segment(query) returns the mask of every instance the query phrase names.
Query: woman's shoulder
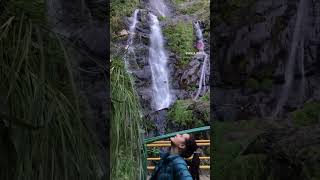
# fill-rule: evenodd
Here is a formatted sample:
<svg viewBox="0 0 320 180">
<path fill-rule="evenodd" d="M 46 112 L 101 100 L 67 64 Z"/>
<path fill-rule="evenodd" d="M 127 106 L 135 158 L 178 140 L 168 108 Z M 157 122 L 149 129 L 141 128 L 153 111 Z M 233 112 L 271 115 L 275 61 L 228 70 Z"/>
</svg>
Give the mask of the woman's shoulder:
<svg viewBox="0 0 320 180">
<path fill-rule="evenodd" d="M 172 159 L 171 162 L 172 166 L 176 169 L 184 169 L 188 170 L 186 162 L 181 156 L 177 155 L 173 156 L 170 158 Z"/>
</svg>

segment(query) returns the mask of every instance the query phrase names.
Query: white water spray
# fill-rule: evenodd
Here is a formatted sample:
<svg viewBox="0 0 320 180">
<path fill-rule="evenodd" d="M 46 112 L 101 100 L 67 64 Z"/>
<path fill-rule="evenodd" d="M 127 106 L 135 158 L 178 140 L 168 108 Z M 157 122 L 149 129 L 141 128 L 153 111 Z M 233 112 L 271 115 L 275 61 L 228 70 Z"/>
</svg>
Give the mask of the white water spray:
<svg viewBox="0 0 320 180">
<path fill-rule="evenodd" d="M 137 22 L 138 22 L 137 17 L 139 11 L 140 10 L 136 9 L 133 14 L 131 26 L 130 24 L 129 29 L 129 37 L 127 43 L 127 48 L 130 48 L 128 49 L 129 51 L 133 42 L 133 39 L 135 35 L 135 31 Z"/>
<path fill-rule="evenodd" d="M 164 17 L 168 16 L 169 15 L 169 11 L 166 5 L 163 0 L 150 0 L 150 4 L 153 10 L 154 9 L 157 13 L 158 11 L 158 14 Z"/>
<path fill-rule="evenodd" d="M 201 55 L 205 58 L 204 59 L 201 69 L 201 73 L 200 77 L 199 86 L 196 95 L 193 99 L 196 100 L 199 96 L 201 92 L 203 84 L 205 84 L 205 76 L 207 61 L 208 58 L 207 57 L 208 55 L 204 52 L 204 48 L 203 37 L 202 32 L 200 26 L 198 22 L 195 23 L 196 31 L 196 35 L 198 40 L 197 45 L 198 50 L 199 48 L 199 53 L 198 51 L 197 55 Z"/>
<path fill-rule="evenodd" d="M 138 21 L 137 18 L 137 16 L 139 11 L 140 10 L 136 9 L 131 17 L 132 21 L 129 27 L 129 32 L 128 39 L 126 45 L 127 52 L 126 53 L 124 57 L 125 62 L 125 66 L 128 73 L 131 74 L 132 72 L 130 66 L 131 63 L 132 65 L 134 61 L 135 63 L 135 50 L 133 44 L 133 40 L 135 36 L 136 25 Z"/>
<path fill-rule="evenodd" d="M 162 34 L 159 22 L 156 16 L 151 13 L 150 14 L 151 32 L 150 36 L 149 59 L 149 64 L 151 68 L 152 78 L 153 100 L 152 98 L 153 103 L 152 103 L 154 110 L 158 110 L 169 107 L 170 103 L 171 105 L 172 98 L 169 87 L 169 82 L 167 66 L 167 62 L 168 58 L 164 49 L 164 43 Z"/>
</svg>

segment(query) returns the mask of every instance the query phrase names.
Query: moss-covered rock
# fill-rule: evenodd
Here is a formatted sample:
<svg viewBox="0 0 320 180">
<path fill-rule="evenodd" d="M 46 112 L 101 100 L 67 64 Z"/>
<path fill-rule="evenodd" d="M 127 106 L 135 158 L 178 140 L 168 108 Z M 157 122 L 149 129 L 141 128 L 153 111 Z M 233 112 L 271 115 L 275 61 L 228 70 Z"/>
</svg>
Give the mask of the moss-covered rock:
<svg viewBox="0 0 320 180">
<path fill-rule="evenodd" d="M 248 121 L 244 120 L 242 121 L 226 122 L 216 121 L 213 123 L 213 127 L 212 131 L 213 135 L 213 141 L 215 144 L 212 149 L 212 153 L 214 156 L 213 163 L 214 161 L 213 171 L 214 179 L 225 180 L 234 179 L 245 173 L 246 169 L 250 170 L 255 169 L 250 165 L 246 166 L 246 164 L 240 164 L 241 161 L 248 161 L 248 163 L 254 161 L 258 161 L 254 163 L 259 165 L 260 157 L 251 156 L 245 157 L 240 157 L 242 151 L 244 151 L 247 146 L 247 144 L 255 138 L 257 134 L 261 133 L 263 129 L 263 125 L 257 121 L 253 120 Z M 230 173 L 235 176 L 232 178 Z"/>
<path fill-rule="evenodd" d="M 192 110 L 188 108 L 192 103 L 192 101 L 190 100 L 177 100 L 173 106 L 170 110 L 169 113 L 169 118 L 175 123 L 184 126 L 186 126 L 194 121 L 192 114 Z"/>
<path fill-rule="evenodd" d="M 163 29 L 164 35 L 167 39 L 169 48 L 179 57 L 179 64 L 184 65 L 189 64 L 187 63 L 190 61 L 190 57 L 185 53 L 192 52 L 193 52 L 194 49 L 193 44 L 195 40 L 195 37 L 193 31 L 193 26 L 191 22 L 178 22 L 177 24 L 168 26 Z"/>
<path fill-rule="evenodd" d="M 259 88 L 259 82 L 257 80 L 253 78 L 250 78 L 246 81 L 245 86 L 248 88 L 254 90 L 258 90 Z"/>
<path fill-rule="evenodd" d="M 197 102 L 190 99 L 185 99 L 187 100 L 177 100 L 170 110 L 169 111 L 168 116 L 171 122 L 175 125 L 177 125 L 182 128 L 185 129 L 203 126 L 205 125 L 209 125 L 209 119 L 210 105 L 209 101 L 202 100 L 198 101 Z"/>
<path fill-rule="evenodd" d="M 296 127 L 307 126 L 313 125 L 319 123 L 320 119 L 320 102 L 312 101 L 314 102 L 309 102 L 304 105 L 303 108 L 302 108 L 291 113 L 292 119 L 293 117 L 293 122 Z"/>
<path fill-rule="evenodd" d="M 136 8 L 138 7 L 139 1 L 137 0 L 126 1 L 122 0 L 112 0 L 110 6 L 110 28 L 111 33 L 115 33 L 121 30 L 126 28 L 123 19 L 125 16 L 130 17 Z"/>
</svg>

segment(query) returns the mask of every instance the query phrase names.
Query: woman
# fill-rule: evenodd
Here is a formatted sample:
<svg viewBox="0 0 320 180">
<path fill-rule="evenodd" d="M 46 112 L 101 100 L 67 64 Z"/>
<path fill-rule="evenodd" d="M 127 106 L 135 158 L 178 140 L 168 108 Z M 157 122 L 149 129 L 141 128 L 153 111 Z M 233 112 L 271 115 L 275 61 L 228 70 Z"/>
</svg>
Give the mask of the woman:
<svg viewBox="0 0 320 180">
<path fill-rule="evenodd" d="M 150 180 L 199 180 L 199 167 L 200 163 L 199 156 L 194 153 L 198 147 L 194 138 L 194 137 L 188 134 L 184 134 L 182 135 L 178 134 L 174 137 L 170 138 L 171 144 L 170 152 L 160 155 L 161 159 L 154 172 Z M 192 156 L 193 153 L 193 157 L 191 163 L 188 165 L 190 166 L 189 171 L 187 164 L 183 158 L 188 158 Z"/>
</svg>

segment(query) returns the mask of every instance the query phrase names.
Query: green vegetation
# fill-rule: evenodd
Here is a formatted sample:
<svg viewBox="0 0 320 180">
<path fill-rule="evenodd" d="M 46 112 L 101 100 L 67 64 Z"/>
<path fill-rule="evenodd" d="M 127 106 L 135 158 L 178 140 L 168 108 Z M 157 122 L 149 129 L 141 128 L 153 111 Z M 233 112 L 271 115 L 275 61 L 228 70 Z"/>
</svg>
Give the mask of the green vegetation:
<svg viewBox="0 0 320 180">
<path fill-rule="evenodd" d="M 260 84 L 260 89 L 265 90 L 270 90 L 271 89 L 273 84 L 273 80 L 271 79 L 263 79 Z"/>
<path fill-rule="evenodd" d="M 112 139 L 111 144 L 111 176 L 115 179 L 131 180 L 132 179 L 141 179 L 143 172 L 141 157 L 140 153 L 143 145 L 140 127 L 141 120 L 140 113 L 140 104 L 136 93 L 132 86 L 129 75 L 126 72 L 122 58 L 114 57 L 111 62 L 111 94 L 112 102 L 111 135 Z"/>
<path fill-rule="evenodd" d="M 163 16 L 159 16 L 159 21 L 163 21 L 167 19 L 169 17 Z"/>
<path fill-rule="evenodd" d="M 249 78 L 245 83 L 245 87 L 249 88 L 255 91 L 261 90 L 262 91 L 266 91 L 271 89 L 273 84 L 273 80 L 271 79 L 266 78 L 261 80 L 261 81 L 258 80 L 254 78 Z"/>
<path fill-rule="evenodd" d="M 190 124 L 194 121 L 192 113 L 192 110 L 187 108 L 192 104 L 192 101 L 190 100 L 177 100 L 173 106 L 170 110 L 168 115 L 171 120 L 176 123 L 183 126 L 186 126 Z"/>
<path fill-rule="evenodd" d="M 194 50 L 193 46 L 195 39 L 195 37 L 193 31 L 193 27 L 192 23 L 179 22 L 179 23 L 173 26 L 173 25 L 166 27 L 163 29 L 164 35 L 168 40 L 168 44 L 170 49 L 177 54 L 180 59 L 180 65 L 185 65 L 189 63 L 190 57 L 185 55 L 187 52 L 193 52 Z"/>
<path fill-rule="evenodd" d="M 204 100 L 200 98 L 198 102 L 196 102 L 190 99 L 181 100 L 177 100 L 173 106 L 168 113 L 168 118 L 169 116 L 170 121 L 177 125 L 183 129 L 187 129 L 192 128 L 208 125 L 209 121 L 209 111 L 210 113 L 209 106 L 209 101 L 205 100 Z"/>
<path fill-rule="evenodd" d="M 212 130 L 213 136 L 213 142 L 215 142 L 215 146 L 211 149 L 214 156 L 213 161 L 212 161 L 214 165 L 212 171 L 213 171 L 214 179 L 219 179 L 224 180 L 235 179 L 240 176 L 244 176 L 245 172 L 249 176 L 253 168 L 261 169 L 261 166 L 254 167 L 251 163 L 247 163 L 244 161 L 257 161 L 253 164 L 259 164 L 263 157 L 258 156 L 252 157 L 241 156 L 241 153 L 254 138 L 260 133 L 261 133 L 263 128 L 259 122 L 254 120 L 247 121 L 243 120 L 244 121 L 230 122 L 226 122 L 214 121 Z"/>
<path fill-rule="evenodd" d="M 252 78 L 249 78 L 246 82 L 245 86 L 248 88 L 255 90 L 258 90 L 259 88 L 259 83 L 256 79 Z"/>
<path fill-rule="evenodd" d="M 205 101 L 210 102 L 210 92 L 207 92 L 204 96 L 200 97 L 201 102 L 202 101 Z"/>
<path fill-rule="evenodd" d="M 121 29 L 125 29 L 126 28 L 124 23 L 123 22 L 123 18 L 126 16 L 131 16 L 136 8 L 138 7 L 139 3 L 139 1 L 137 0 L 132 0 L 128 1 L 122 0 L 112 0 L 110 4 L 110 32 L 112 33 L 112 37 L 116 36 L 116 33 L 120 31 Z"/>
<path fill-rule="evenodd" d="M 266 161 L 266 156 L 262 154 L 250 154 L 252 155 L 247 155 L 241 156 L 235 159 L 233 163 L 231 164 L 230 169 L 232 169 L 225 174 L 227 175 L 226 179 L 231 180 L 245 179 L 246 180 L 258 180 L 265 179 L 266 169 L 265 165 Z"/>
<path fill-rule="evenodd" d="M 180 0 L 175 0 L 175 4 L 177 5 L 177 13 L 180 14 L 188 15 L 192 15 L 197 17 L 197 20 L 204 22 L 205 26 L 204 33 L 203 31 L 205 39 L 206 38 L 209 39 L 210 25 L 210 2 L 209 0 L 191 1 L 193 0 L 188 1 Z M 187 5 L 183 5 L 184 2 L 188 3 Z"/>
<path fill-rule="evenodd" d="M 240 26 L 245 23 L 261 21 L 265 21 L 265 19 L 259 15 L 256 15 L 251 11 L 251 7 L 254 7 L 256 1 L 252 0 L 231 0 L 220 4 L 215 10 L 216 10 L 213 16 L 213 20 L 214 26 L 216 26 L 222 23 L 222 22 L 233 26 Z M 247 14 L 242 13 L 247 11 Z"/>
<path fill-rule="evenodd" d="M 188 2 L 188 0 L 173 0 L 174 4 L 178 5 L 185 2 Z"/>
<path fill-rule="evenodd" d="M 292 115 L 294 125 L 298 127 L 305 126 L 313 125 L 319 123 L 320 119 L 320 102 L 312 101 L 314 102 L 307 102 L 302 109 L 297 110 L 291 113 L 291 117 Z"/>
<path fill-rule="evenodd" d="M 98 179 L 102 177 L 100 163 L 98 157 L 98 146 L 87 125 L 85 110 L 86 104 L 80 104 L 71 65 L 71 59 L 59 36 L 49 31 L 45 20 L 44 5 L 43 1 L 20 0 L 0 1 L 0 79 L 1 83 L 0 94 L 1 103 L 0 114 L 0 121 L 1 147 L 9 147 L 1 149 L 2 156 L 1 161 L 0 179 L 6 180 L 25 179 L 41 180 L 46 179 L 58 180 L 77 179 Z"/>
</svg>

